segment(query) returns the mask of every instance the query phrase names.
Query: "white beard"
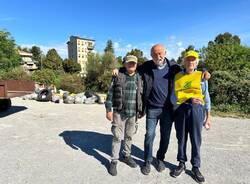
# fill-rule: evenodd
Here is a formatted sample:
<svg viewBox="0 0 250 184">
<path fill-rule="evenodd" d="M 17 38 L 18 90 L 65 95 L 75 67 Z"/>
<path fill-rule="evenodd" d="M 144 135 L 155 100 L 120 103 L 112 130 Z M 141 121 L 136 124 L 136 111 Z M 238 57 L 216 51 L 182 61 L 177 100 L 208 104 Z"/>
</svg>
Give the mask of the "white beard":
<svg viewBox="0 0 250 184">
<path fill-rule="evenodd" d="M 156 65 L 156 66 L 160 67 L 164 65 L 165 61 L 165 59 L 161 59 L 157 60 L 153 60 Z"/>
</svg>

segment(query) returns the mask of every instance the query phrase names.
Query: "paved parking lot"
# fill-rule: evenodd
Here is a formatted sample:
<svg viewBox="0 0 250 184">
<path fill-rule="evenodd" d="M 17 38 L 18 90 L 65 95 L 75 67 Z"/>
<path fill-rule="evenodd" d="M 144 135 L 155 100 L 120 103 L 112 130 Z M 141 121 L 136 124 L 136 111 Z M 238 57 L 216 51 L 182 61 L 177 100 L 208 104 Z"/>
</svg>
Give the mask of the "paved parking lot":
<svg viewBox="0 0 250 184">
<path fill-rule="evenodd" d="M 177 142 L 174 129 L 172 132 L 171 141 L 168 153 L 166 155 L 166 170 L 159 174 L 153 167 L 149 176 L 145 176 L 140 172 L 140 168 L 131 169 L 122 162 L 118 164 L 118 175 L 114 178 L 107 173 L 107 166 L 109 159 L 112 137 L 110 131 L 110 124 L 105 118 L 105 110 L 103 105 L 77 105 L 44 103 L 33 101 L 24 101 L 18 98 L 13 100 L 13 106 L 8 112 L 0 113 L 0 183 L 7 184 L 7 183 L 20 184 L 28 183 L 31 184 L 48 184 L 52 183 L 59 184 L 76 184 L 80 183 L 87 184 L 124 183 L 145 184 L 172 183 L 187 184 L 196 183 L 190 175 L 191 164 L 187 164 L 188 171 L 175 179 L 169 176 L 169 170 L 175 167 L 176 161 Z M 217 184 L 250 184 L 250 167 L 249 163 L 250 157 L 250 119 L 238 119 L 213 117 L 213 128 L 207 132 L 204 128 L 203 134 L 202 155 L 202 166 L 201 170 L 206 178 L 206 183 Z M 145 131 L 145 119 L 139 120 L 139 132 L 134 136 L 133 155 L 139 164 L 142 164 L 143 154 L 143 142 Z M 156 152 L 159 142 L 159 128 L 158 126 L 154 147 L 154 153 Z M 190 144 L 188 149 L 190 152 Z"/>
</svg>

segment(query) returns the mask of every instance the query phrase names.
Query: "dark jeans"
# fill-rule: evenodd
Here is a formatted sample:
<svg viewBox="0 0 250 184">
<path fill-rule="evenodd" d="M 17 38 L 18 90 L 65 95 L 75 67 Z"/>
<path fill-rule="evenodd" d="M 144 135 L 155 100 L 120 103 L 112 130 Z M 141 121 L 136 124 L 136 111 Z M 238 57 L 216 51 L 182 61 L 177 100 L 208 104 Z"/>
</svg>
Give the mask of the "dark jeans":
<svg viewBox="0 0 250 184">
<path fill-rule="evenodd" d="M 168 148 L 171 131 L 172 125 L 173 122 L 171 117 L 172 117 L 171 111 L 166 109 L 167 108 L 149 108 L 147 109 L 146 118 L 146 132 L 144 142 L 144 160 L 147 161 L 152 162 L 153 158 L 152 154 L 153 148 L 153 144 L 155 136 L 155 131 L 158 121 L 160 121 L 160 143 L 159 148 L 157 152 L 157 159 L 162 160 L 164 160 L 165 156 L 165 152 L 166 153 Z"/>
<path fill-rule="evenodd" d="M 177 160 L 180 161 L 185 162 L 187 161 L 186 150 L 188 135 L 188 133 L 190 138 L 191 144 L 191 164 L 196 167 L 200 167 L 201 162 L 200 155 L 200 150 L 202 138 L 201 137 L 201 133 L 205 115 L 204 114 L 204 110 L 202 106 L 202 105 L 183 104 L 178 107 L 178 108 L 175 112 L 175 121 L 176 135 L 178 142 L 178 149 Z"/>
</svg>

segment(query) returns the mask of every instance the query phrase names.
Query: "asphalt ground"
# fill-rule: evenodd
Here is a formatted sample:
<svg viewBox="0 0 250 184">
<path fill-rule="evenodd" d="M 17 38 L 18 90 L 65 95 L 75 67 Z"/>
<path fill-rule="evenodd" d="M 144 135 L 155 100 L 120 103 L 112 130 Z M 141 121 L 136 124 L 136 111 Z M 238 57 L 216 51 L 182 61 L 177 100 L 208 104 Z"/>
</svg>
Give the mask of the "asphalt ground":
<svg viewBox="0 0 250 184">
<path fill-rule="evenodd" d="M 144 176 L 141 172 L 139 167 L 133 169 L 121 162 L 118 163 L 118 175 L 114 177 L 108 174 L 107 169 L 109 162 L 112 136 L 110 129 L 111 125 L 105 118 L 105 109 L 103 105 L 62 104 L 46 103 L 31 101 L 25 101 L 19 98 L 12 99 L 13 107 L 8 111 L 0 114 L 0 183 L 3 184 L 48 184 L 52 183 L 59 184 L 76 184 L 81 183 L 85 184 L 112 183 L 121 184 L 119 183 L 148 184 L 168 183 L 175 184 L 189 184 L 196 183 L 192 177 L 190 170 L 191 166 L 190 162 L 187 163 L 187 171 L 177 178 L 172 178 L 169 174 L 170 170 L 176 167 L 177 142 L 174 127 L 172 128 L 171 140 L 165 161 L 166 169 L 159 174 L 152 165 L 151 172 L 148 176 Z M 202 157 L 202 162 L 201 171 L 205 177 L 206 183 L 215 184 L 250 184 L 250 119 L 239 119 L 212 117 L 212 127 L 210 131 L 203 130 Z M 134 142 L 131 153 L 141 167 L 143 161 L 143 143 L 145 131 L 145 117 L 139 121 L 139 128 L 137 133 L 134 137 Z M 154 143 L 154 156 L 156 152 L 159 144 L 159 125 L 156 131 L 156 137 Z M 190 158 L 190 142 L 187 147 L 189 160 Z"/>
</svg>

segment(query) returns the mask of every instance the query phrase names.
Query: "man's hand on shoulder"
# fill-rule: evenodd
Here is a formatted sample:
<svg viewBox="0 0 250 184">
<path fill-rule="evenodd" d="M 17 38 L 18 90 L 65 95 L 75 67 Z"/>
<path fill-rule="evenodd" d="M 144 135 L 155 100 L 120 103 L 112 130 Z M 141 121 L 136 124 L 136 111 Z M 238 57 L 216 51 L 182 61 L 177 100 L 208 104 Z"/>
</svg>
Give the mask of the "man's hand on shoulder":
<svg viewBox="0 0 250 184">
<path fill-rule="evenodd" d="M 112 76 L 118 76 L 119 70 L 116 68 L 112 70 Z"/>
<path fill-rule="evenodd" d="M 204 71 L 202 74 L 202 79 L 209 80 L 211 78 L 211 74 L 207 71 Z"/>
</svg>

